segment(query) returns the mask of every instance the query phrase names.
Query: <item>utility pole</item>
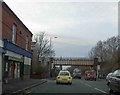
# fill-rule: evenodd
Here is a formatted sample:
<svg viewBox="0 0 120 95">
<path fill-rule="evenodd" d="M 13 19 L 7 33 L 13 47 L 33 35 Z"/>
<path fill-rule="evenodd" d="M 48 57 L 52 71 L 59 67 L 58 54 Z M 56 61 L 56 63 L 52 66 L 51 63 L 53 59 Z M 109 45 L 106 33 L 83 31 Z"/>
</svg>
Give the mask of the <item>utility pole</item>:
<svg viewBox="0 0 120 95">
<path fill-rule="evenodd" d="M 51 68 L 53 68 L 53 66 L 52 59 L 53 61 L 52 54 L 52 37 L 50 37 L 50 52 L 49 65 L 49 75 L 51 75 Z M 58 37 L 53 37 L 56 38 Z"/>
<path fill-rule="evenodd" d="M 52 53 L 52 37 L 50 37 L 50 52 L 49 65 L 49 71 L 51 69 L 52 61 L 51 63 Z"/>
</svg>

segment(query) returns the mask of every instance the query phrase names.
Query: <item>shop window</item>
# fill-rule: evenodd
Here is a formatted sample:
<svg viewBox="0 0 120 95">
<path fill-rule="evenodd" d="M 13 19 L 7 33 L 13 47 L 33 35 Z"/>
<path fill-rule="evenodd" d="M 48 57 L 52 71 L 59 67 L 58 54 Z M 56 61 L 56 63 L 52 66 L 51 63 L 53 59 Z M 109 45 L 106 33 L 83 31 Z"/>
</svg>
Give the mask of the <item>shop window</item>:
<svg viewBox="0 0 120 95">
<path fill-rule="evenodd" d="M 16 80 L 17 76 L 17 64 L 15 62 L 14 74 L 14 77 Z"/>
<path fill-rule="evenodd" d="M 9 71 L 8 67 L 9 69 L 8 62 L 6 62 L 5 67 L 5 78 L 8 78 Z"/>
<path fill-rule="evenodd" d="M 13 79 L 14 77 L 14 66 L 13 62 L 9 62 L 9 70 L 8 77 L 9 79 Z"/>
<path fill-rule="evenodd" d="M 20 78 L 20 63 L 15 62 L 17 63 L 15 63 L 14 74 L 14 78 L 17 79 L 15 78 Z"/>
<path fill-rule="evenodd" d="M 10 61 L 6 62 L 5 68 L 6 76 L 5 77 L 9 79 L 15 79 L 20 78 L 20 63 L 18 62 L 17 62 Z"/>
<path fill-rule="evenodd" d="M 20 63 L 18 63 L 17 68 L 17 77 L 20 78 Z"/>
<path fill-rule="evenodd" d="M 8 63 L 6 61 L 6 66 L 5 71 L 8 72 Z"/>
<path fill-rule="evenodd" d="M 12 41 L 15 45 L 16 41 L 16 31 L 17 29 L 15 24 L 13 24 L 12 29 Z"/>
<path fill-rule="evenodd" d="M 20 78 L 20 63 L 17 63 L 17 69 L 16 73 L 17 75 L 16 74 L 17 78 Z"/>
</svg>

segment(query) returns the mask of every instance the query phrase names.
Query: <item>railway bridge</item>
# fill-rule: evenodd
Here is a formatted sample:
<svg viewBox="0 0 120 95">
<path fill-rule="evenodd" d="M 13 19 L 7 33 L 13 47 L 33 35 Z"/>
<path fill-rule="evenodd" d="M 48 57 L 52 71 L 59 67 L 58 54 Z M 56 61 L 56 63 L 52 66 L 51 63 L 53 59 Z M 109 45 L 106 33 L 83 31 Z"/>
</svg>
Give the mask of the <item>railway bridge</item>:
<svg viewBox="0 0 120 95">
<path fill-rule="evenodd" d="M 89 58 L 81 58 L 73 57 L 75 58 L 71 57 L 66 57 L 62 58 L 60 57 L 57 57 L 53 58 L 52 64 L 52 68 L 54 68 L 56 66 L 60 66 L 61 71 L 62 70 L 62 66 L 87 66 L 91 67 L 92 65 L 92 67 L 97 66 L 98 62 L 98 58 L 91 59 Z"/>
</svg>

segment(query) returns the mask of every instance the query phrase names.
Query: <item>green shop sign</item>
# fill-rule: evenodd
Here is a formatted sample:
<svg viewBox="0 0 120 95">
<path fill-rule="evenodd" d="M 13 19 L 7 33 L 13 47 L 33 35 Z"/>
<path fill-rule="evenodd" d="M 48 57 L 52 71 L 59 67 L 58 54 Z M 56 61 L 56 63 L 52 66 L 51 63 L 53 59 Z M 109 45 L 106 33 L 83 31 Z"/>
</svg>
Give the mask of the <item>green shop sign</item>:
<svg viewBox="0 0 120 95">
<path fill-rule="evenodd" d="M 10 56 L 8 56 L 8 60 L 18 61 L 19 62 L 23 62 L 23 58 L 18 58 Z"/>
</svg>

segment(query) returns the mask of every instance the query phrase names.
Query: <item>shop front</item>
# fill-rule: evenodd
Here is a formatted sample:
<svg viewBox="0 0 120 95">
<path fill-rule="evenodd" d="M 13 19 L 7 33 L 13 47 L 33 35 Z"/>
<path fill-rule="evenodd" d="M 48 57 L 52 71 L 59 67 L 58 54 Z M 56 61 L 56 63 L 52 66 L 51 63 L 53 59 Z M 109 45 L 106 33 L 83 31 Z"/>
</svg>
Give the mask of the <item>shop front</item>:
<svg viewBox="0 0 120 95">
<path fill-rule="evenodd" d="M 13 81 L 22 79 L 22 80 L 26 77 L 24 76 L 28 76 L 28 78 L 31 78 L 27 75 L 30 75 L 30 71 L 31 63 L 32 54 L 29 52 L 16 45 L 12 43 L 6 39 L 4 39 L 4 46 L 5 54 L 1 57 L 3 57 L 3 62 L 4 60 L 3 65 L 3 69 L 4 67 L 3 74 L 3 78 L 6 84 L 8 81 Z"/>
<path fill-rule="evenodd" d="M 23 56 L 19 55 L 20 54 L 16 54 L 13 52 L 7 51 L 7 53 L 5 55 L 5 60 L 4 64 L 5 62 L 4 67 L 4 79 L 6 83 L 9 81 L 18 80 L 22 78 L 22 72 L 21 72 L 23 68 L 22 69 L 23 60 Z"/>
<path fill-rule="evenodd" d="M 31 70 L 31 58 L 25 57 L 24 58 L 24 79 L 26 79 L 30 78 Z"/>
</svg>

